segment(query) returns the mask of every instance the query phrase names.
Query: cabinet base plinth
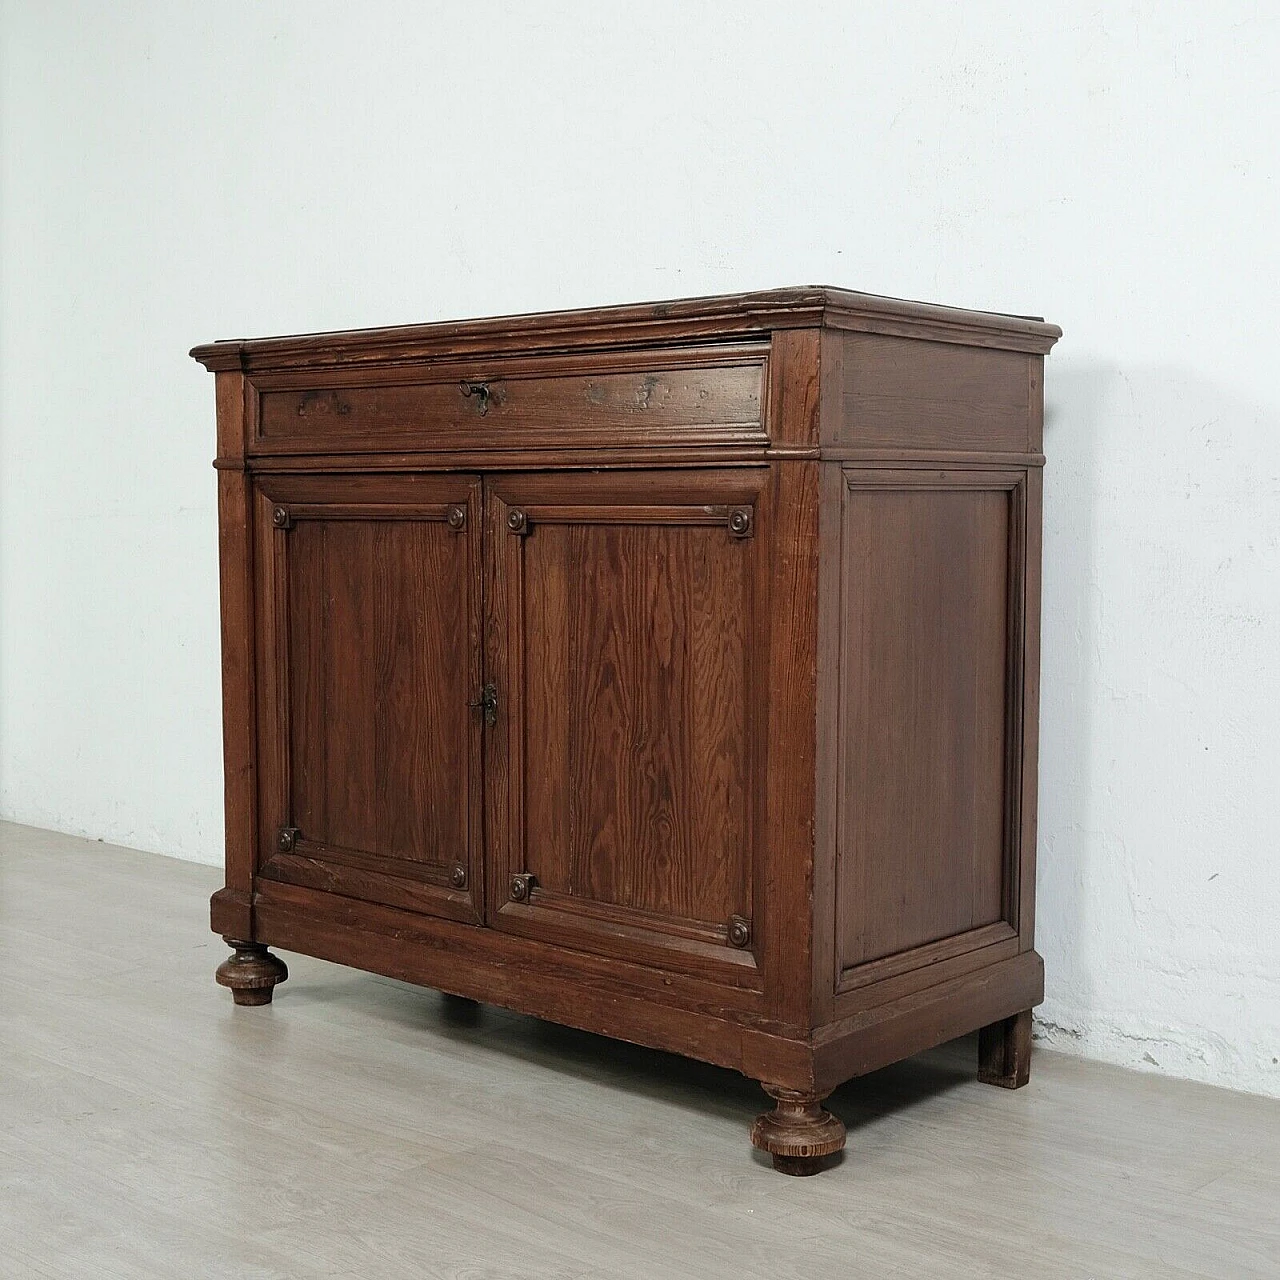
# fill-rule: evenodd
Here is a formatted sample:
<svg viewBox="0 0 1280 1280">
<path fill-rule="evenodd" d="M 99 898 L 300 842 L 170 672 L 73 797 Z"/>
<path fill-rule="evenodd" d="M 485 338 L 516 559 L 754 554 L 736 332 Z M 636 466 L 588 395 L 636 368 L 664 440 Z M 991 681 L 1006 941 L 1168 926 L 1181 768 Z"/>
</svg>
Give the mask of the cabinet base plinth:
<svg viewBox="0 0 1280 1280">
<path fill-rule="evenodd" d="M 228 937 L 223 940 L 234 949 L 234 954 L 219 966 L 214 979 L 231 990 L 234 1003 L 241 1006 L 261 1006 L 271 1003 L 274 986 L 288 978 L 287 966 L 277 957 L 271 954 L 263 944 Z"/>
<path fill-rule="evenodd" d="M 775 1170 L 793 1176 L 811 1176 L 821 1171 L 831 1157 L 844 1148 L 846 1137 L 845 1124 L 821 1106 L 824 1096 L 766 1085 L 762 1086 L 775 1103 L 774 1109 L 758 1117 L 751 1128 L 751 1141 L 754 1146 L 769 1153 Z"/>
</svg>

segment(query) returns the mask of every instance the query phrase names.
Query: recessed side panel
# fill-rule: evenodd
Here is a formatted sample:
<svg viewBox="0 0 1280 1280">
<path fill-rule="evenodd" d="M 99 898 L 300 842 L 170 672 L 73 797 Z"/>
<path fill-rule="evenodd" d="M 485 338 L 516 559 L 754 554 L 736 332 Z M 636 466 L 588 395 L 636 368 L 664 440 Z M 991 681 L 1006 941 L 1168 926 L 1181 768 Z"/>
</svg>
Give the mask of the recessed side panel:
<svg viewBox="0 0 1280 1280">
<path fill-rule="evenodd" d="M 826 444 L 861 449 L 908 449 L 1020 453 L 1039 449 L 1038 432 L 1033 429 L 1032 404 L 1038 401 L 1041 358 L 1021 352 L 925 341 L 880 334 L 851 334 L 845 340 L 837 373 L 840 386 L 840 413 L 829 415 L 830 430 L 823 430 Z"/>
<path fill-rule="evenodd" d="M 1016 931 L 1016 878 L 1018 718 L 1023 524 L 1023 473 L 847 471 L 841 499 L 836 945 L 838 990 L 1013 938 Z"/>
</svg>

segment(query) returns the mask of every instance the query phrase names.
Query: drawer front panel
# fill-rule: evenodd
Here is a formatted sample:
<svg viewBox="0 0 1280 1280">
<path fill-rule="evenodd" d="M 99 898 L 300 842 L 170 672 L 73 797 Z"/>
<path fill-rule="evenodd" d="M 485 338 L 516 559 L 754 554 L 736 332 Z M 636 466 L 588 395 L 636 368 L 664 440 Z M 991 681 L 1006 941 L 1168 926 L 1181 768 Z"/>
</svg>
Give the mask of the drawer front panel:
<svg viewBox="0 0 1280 1280">
<path fill-rule="evenodd" d="M 541 369 L 463 366 L 447 371 L 384 370 L 376 385 L 358 371 L 340 371 L 318 386 L 316 373 L 255 378 L 259 396 L 256 440 L 258 452 L 326 452 L 370 449 L 564 447 L 585 444 L 744 444 L 768 442 L 762 418 L 764 355 L 735 363 L 684 363 L 674 356 L 656 364 L 651 353 L 644 362 L 583 365 L 550 374 Z"/>
</svg>

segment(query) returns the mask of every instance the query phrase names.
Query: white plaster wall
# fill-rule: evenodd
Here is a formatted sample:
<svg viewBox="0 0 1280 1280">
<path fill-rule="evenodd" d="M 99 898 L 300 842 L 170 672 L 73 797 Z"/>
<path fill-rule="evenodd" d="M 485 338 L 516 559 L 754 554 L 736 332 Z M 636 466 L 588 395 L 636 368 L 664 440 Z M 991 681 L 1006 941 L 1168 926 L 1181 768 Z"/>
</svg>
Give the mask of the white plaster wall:
<svg viewBox="0 0 1280 1280">
<path fill-rule="evenodd" d="M 434 319 L 815 282 L 1048 316 L 1067 330 L 1048 371 L 1039 939 L 1049 975 L 1041 1032 L 1067 1050 L 1280 1095 L 1280 881 L 1276 830 L 1280 647 L 1280 392 L 1275 384 L 1280 26 L 1274 4 L 607 4 L 27 2 L 0 11 L 0 815 L 201 861 L 218 861 L 221 834 L 212 380 L 184 355 L 196 340 Z"/>
</svg>

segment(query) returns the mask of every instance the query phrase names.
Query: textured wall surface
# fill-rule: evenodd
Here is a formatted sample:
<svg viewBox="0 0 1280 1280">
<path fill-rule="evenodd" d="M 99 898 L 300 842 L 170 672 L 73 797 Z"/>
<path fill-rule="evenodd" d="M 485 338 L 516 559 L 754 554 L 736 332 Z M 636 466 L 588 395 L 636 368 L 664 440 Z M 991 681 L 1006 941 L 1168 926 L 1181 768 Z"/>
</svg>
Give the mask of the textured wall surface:
<svg viewBox="0 0 1280 1280">
<path fill-rule="evenodd" d="M 1040 937 L 1049 977 L 1040 1033 L 1063 1049 L 1280 1095 L 1280 860 L 1274 815 L 1280 754 L 1280 393 L 1275 385 L 1280 25 L 1275 6 L 914 4 L 557 5 L 142 2 L 117 6 L 33 0 L 0 6 L 0 815 L 196 860 L 217 861 L 221 834 L 212 380 L 184 354 L 194 342 L 223 337 L 459 317 L 813 282 L 1048 316 L 1067 331 L 1048 367 Z"/>
</svg>

